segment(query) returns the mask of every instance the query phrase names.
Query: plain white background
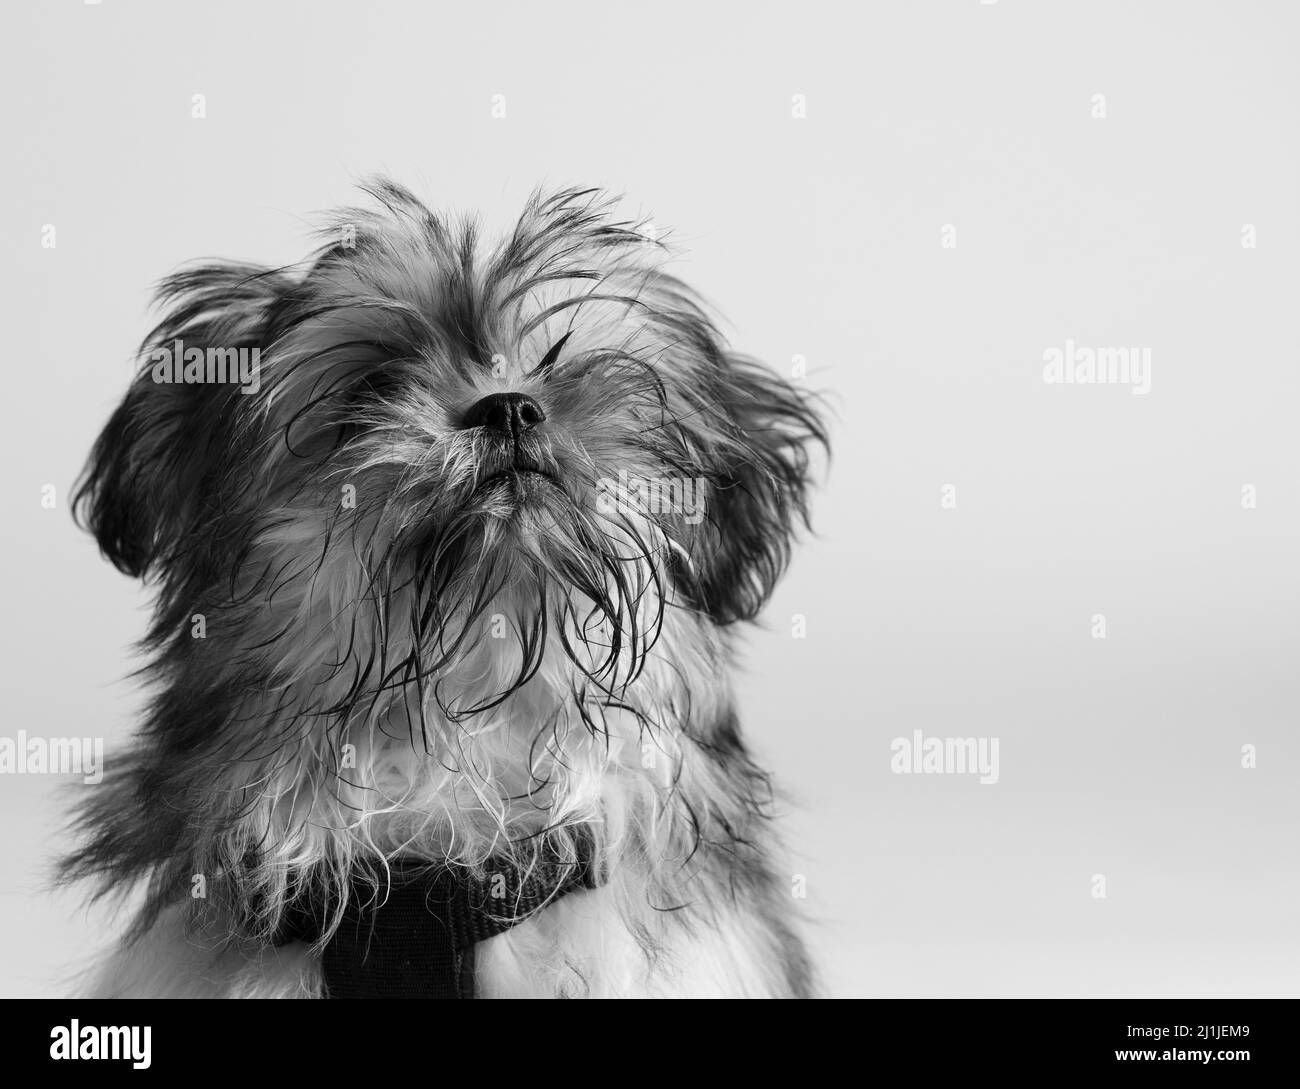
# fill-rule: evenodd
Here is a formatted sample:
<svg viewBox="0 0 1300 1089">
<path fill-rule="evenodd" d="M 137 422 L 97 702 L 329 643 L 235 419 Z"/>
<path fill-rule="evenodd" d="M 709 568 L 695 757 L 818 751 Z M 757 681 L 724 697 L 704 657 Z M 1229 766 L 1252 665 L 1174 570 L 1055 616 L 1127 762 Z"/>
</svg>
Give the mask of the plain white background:
<svg viewBox="0 0 1300 1089">
<path fill-rule="evenodd" d="M 110 760 L 139 708 L 129 644 L 143 633 L 148 599 L 71 526 L 67 494 L 95 435 L 126 386 L 154 280 L 192 257 L 224 256 L 283 265 L 306 253 L 312 212 L 355 200 L 358 179 L 386 171 L 438 208 L 475 211 L 500 231 L 537 184 L 605 185 L 673 234 L 681 273 L 726 313 L 733 344 L 788 372 L 798 355 L 835 404 L 835 459 L 815 505 L 816 528 L 751 637 L 738 687 L 751 739 L 789 791 L 789 873 L 804 875 L 813 945 L 834 995 L 1200 995 L 1300 993 L 1297 939 L 1297 530 L 1297 247 L 1300 243 L 1296 8 L 1288 3 L 944 2 L 745 4 L 105 3 L 6 3 L 0 11 L 6 379 L 2 410 L 4 734 L 105 736 Z M 75 786 L 47 776 L 0 777 L 0 994 L 56 994 L 63 969 L 107 938 L 104 917 L 45 889 Z M 891 774 L 890 742 L 913 732 L 1000 739 L 1001 781 Z M 1152 391 L 1043 384 L 1043 352 L 1066 342 L 1151 349 Z M 1093 614 L 1106 615 L 1107 639 L 1092 638 Z M 1242 745 L 1257 746 L 1257 767 L 1241 767 Z"/>
</svg>

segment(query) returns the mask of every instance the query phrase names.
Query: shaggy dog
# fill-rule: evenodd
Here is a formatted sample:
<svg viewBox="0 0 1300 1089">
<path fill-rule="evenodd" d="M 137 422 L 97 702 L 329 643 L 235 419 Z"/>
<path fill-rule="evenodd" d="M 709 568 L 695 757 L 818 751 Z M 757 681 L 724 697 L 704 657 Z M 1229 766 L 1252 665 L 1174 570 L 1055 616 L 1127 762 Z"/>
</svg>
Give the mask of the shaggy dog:
<svg viewBox="0 0 1300 1089">
<path fill-rule="evenodd" d="M 692 292 L 661 269 L 663 248 L 593 190 L 534 197 L 508 239 L 485 253 L 473 226 L 449 224 L 392 183 L 370 185 L 378 209 L 341 211 L 314 258 L 297 270 L 209 263 L 171 275 L 159 290 L 166 316 L 145 342 L 139 374 L 97 441 L 76 495 L 76 511 L 116 567 L 155 586 L 158 610 L 146 642 L 153 697 L 137 741 L 79 813 L 80 844 L 62 872 L 136 897 L 134 924 L 87 988 L 94 995 L 319 996 L 805 996 L 812 988 L 809 960 L 793 929 L 790 882 L 769 860 L 771 786 L 742 743 L 728 681 L 737 624 L 755 617 L 788 561 L 793 531 L 806 522 L 811 448 L 826 438 L 811 396 L 728 349 Z"/>
</svg>

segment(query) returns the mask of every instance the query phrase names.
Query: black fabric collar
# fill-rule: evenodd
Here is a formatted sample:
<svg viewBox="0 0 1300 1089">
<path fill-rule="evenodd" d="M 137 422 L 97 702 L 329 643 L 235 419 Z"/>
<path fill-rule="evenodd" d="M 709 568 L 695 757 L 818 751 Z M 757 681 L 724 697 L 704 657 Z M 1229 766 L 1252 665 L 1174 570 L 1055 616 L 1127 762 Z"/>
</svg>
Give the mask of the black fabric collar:
<svg viewBox="0 0 1300 1089">
<path fill-rule="evenodd" d="M 343 920 L 321 950 L 326 998 L 473 998 L 473 946 L 525 921 L 554 900 L 570 892 L 599 885 L 589 848 L 582 850 L 578 863 L 562 862 L 543 851 L 527 867 L 510 860 L 490 860 L 483 873 L 471 875 L 462 869 L 401 858 L 391 861 L 387 888 L 353 875 Z M 295 899 L 287 909 L 274 944 L 318 941 L 338 899 L 334 896 Z"/>
</svg>

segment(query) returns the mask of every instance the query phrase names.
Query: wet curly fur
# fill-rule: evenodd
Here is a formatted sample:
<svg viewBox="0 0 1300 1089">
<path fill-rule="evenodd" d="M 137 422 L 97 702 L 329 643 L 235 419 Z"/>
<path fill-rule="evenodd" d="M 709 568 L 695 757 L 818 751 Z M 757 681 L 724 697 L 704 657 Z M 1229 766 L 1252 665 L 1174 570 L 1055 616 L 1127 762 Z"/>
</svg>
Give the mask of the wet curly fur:
<svg viewBox="0 0 1300 1089">
<path fill-rule="evenodd" d="M 477 951 L 478 993 L 807 995 L 812 987 L 808 961 L 793 928 L 789 883 L 769 862 L 770 781 L 746 754 L 727 683 L 736 623 L 754 618 L 786 565 L 793 533 L 807 518 L 810 448 L 826 440 L 812 397 L 726 346 L 693 293 L 661 269 L 666 251 L 590 189 L 534 197 L 508 239 L 485 255 L 473 224 L 451 225 L 393 183 L 368 186 L 378 208 L 338 212 L 318 253 L 297 270 L 203 263 L 163 281 L 164 318 L 144 343 L 141 370 L 95 445 L 76 496 L 76 511 L 115 566 L 156 586 L 157 610 L 146 643 L 153 696 L 136 743 L 80 812 L 80 845 L 64 865 L 67 879 L 97 878 L 101 892 L 144 891 L 123 948 L 100 967 L 94 993 L 319 995 L 316 949 L 274 949 L 271 939 L 294 898 L 347 889 L 349 874 L 367 874 L 381 890 L 392 858 L 425 858 L 472 870 L 507 855 L 527 869 L 544 849 L 570 860 L 589 836 L 606 884 L 565 898 Z M 178 340 L 195 347 L 260 350 L 260 387 L 155 381 L 154 352 Z M 621 470 L 643 480 L 698 480 L 705 517 L 599 496 Z M 513 434 L 476 425 L 469 411 L 489 393 L 529 395 L 545 421 Z"/>
</svg>

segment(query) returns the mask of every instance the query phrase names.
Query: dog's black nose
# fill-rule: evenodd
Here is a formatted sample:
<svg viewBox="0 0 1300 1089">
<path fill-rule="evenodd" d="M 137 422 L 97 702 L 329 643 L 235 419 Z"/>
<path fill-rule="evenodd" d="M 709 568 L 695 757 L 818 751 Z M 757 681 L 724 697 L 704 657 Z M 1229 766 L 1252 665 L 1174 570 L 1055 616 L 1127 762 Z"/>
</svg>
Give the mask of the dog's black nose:
<svg viewBox="0 0 1300 1089">
<path fill-rule="evenodd" d="M 539 404 L 533 398 L 521 393 L 497 393 L 486 396 L 474 404 L 468 411 L 465 418 L 464 427 L 484 427 L 511 436 L 517 441 L 520 435 L 544 421 L 546 416 Z"/>
</svg>

